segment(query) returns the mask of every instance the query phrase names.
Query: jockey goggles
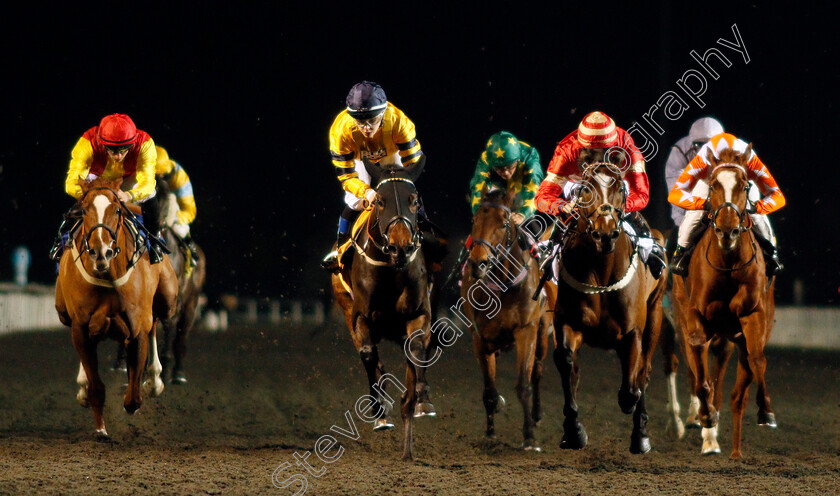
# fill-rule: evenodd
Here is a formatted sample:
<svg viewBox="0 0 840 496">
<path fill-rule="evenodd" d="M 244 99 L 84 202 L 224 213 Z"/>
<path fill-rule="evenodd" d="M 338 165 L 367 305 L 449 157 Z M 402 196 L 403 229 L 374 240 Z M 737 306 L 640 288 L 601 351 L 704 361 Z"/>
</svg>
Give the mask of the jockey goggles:
<svg viewBox="0 0 840 496">
<path fill-rule="evenodd" d="M 513 172 L 517 169 L 520 164 L 520 160 L 516 160 L 506 165 L 494 166 L 494 170 L 502 172 Z"/>
<path fill-rule="evenodd" d="M 366 119 L 354 119 L 357 127 L 371 129 L 380 124 L 382 120 L 384 113 L 377 116 Z"/>
<path fill-rule="evenodd" d="M 129 151 L 133 148 L 133 144 L 128 145 L 116 146 L 112 146 L 106 145 L 105 147 L 106 151 L 117 154 Z"/>
</svg>

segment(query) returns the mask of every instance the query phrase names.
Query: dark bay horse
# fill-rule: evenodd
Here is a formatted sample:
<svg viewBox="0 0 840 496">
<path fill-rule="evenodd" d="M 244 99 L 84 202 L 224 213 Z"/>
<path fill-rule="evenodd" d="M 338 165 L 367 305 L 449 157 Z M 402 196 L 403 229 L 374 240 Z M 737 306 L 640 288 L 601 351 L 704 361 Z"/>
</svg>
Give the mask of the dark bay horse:
<svg viewBox="0 0 840 496">
<path fill-rule="evenodd" d="M 148 379 L 143 385 L 143 391 L 152 396 L 158 396 L 165 388 L 160 378 L 161 366 L 157 351 L 156 332 L 157 321 L 171 317 L 175 309 L 178 288 L 175 274 L 168 262 L 151 265 L 142 242 L 137 243 L 138 233 L 126 218 L 129 207 L 118 199 L 117 192 L 123 180 L 110 181 L 99 178 L 91 182 L 80 182 L 83 194 L 77 205 L 83 216 L 80 227 L 71 234 L 70 245 L 61 258 L 56 287 L 56 309 L 62 323 L 72 328 L 73 342 L 81 361 L 77 381 L 80 387 L 76 398 L 83 406 L 92 408 L 97 436 L 108 437 L 103 415 L 105 387 L 99 375 L 97 351 L 97 344 L 108 336 L 119 342 L 127 349 L 128 385 L 124 397 L 124 409 L 132 415 L 142 405 L 141 378 L 146 367 L 148 347 L 151 342 L 152 361 Z"/>
<path fill-rule="evenodd" d="M 187 382 L 184 370 L 184 359 L 186 352 L 186 340 L 197 318 L 199 298 L 206 278 L 206 260 L 204 253 L 198 245 L 194 243 L 196 263 L 194 267 L 188 257 L 186 243 L 176 233 L 174 228 L 177 218 L 178 206 L 174 193 L 170 192 L 168 184 L 163 178 L 157 178 L 157 193 L 162 214 L 164 218 L 163 233 L 167 245 L 170 249 L 169 260 L 178 279 L 178 298 L 174 317 L 163 321 L 164 336 L 161 353 L 164 380 L 174 384 L 183 384 Z"/>
<path fill-rule="evenodd" d="M 751 149 L 751 145 L 743 155 L 730 149 L 722 150 L 717 159 L 710 152 L 707 157 L 711 170 L 709 184 L 710 226 L 699 240 L 686 277 L 674 276 L 674 304 L 684 339 L 690 368 L 694 376 L 694 391 L 699 400 L 699 420 L 703 428 L 703 454 L 721 452 L 716 439 L 722 396 L 720 389 L 726 362 L 732 349 L 724 346 L 718 357 L 718 369 L 710 379 L 706 359 L 710 345 L 717 340 L 733 341 L 739 350 L 737 380 L 730 399 L 733 418 L 733 442 L 731 459 L 741 458 L 741 425 L 750 383 L 757 382 L 758 425 L 775 427 L 776 423 L 765 381 L 766 362 L 764 348 L 770 337 L 775 314 L 774 291 L 774 278 L 768 280 L 764 268 L 764 257 L 749 227 L 747 162 Z"/>
<path fill-rule="evenodd" d="M 630 449 L 631 453 L 644 453 L 650 450 L 650 441 L 646 428 L 648 416 L 645 405 L 645 391 L 648 383 L 652 356 L 658 340 L 662 316 L 661 302 L 665 287 L 665 278 L 655 279 L 646 265 L 642 263 L 621 223 L 626 200 L 626 193 L 620 170 L 612 163 L 594 162 L 585 169 L 576 203 L 574 227 L 563 251 L 559 269 L 555 322 L 558 344 L 553 357 L 561 376 L 564 393 L 564 433 L 560 448 L 579 449 L 586 445 L 588 438 L 583 425 L 579 422 L 576 396 L 579 379 L 577 353 L 583 342 L 594 347 L 616 350 L 621 362 L 622 378 L 618 396 L 619 407 L 626 414 L 634 413 Z M 653 230 L 653 235 L 662 243 L 661 234 Z"/>
<path fill-rule="evenodd" d="M 494 190 L 489 192 L 485 189 L 474 217 L 471 235 L 472 242 L 461 288 L 465 316 L 473 325 L 473 338 L 474 352 L 482 372 L 484 381 L 483 400 L 486 413 L 486 436 L 495 438 L 495 415 L 505 403 L 496 387 L 496 356 L 502 350 L 516 346 L 518 379 L 516 390 L 524 412 L 523 445 L 524 450 L 540 450 L 534 436 L 535 425 L 542 417 L 539 386 L 543 370 L 543 362 L 548 350 L 548 330 L 551 324 L 551 317 L 544 297 L 536 301 L 532 297 L 539 283 L 540 271 L 536 260 L 520 247 L 518 229 L 512 218 L 515 196 L 513 191 Z M 489 313 L 486 304 L 488 297 L 498 299 L 500 306 L 496 313 Z M 479 308 L 473 302 L 480 299 Z M 475 297 L 476 290 L 483 294 Z"/>
<path fill-rule="evenodd" d="M 404 427 L 403 459 L 412 460 L 413 417 L 434 416 L 435 410 L 429 399 L 424 366 L 431 341 L 431 310 L 427 267 L 423 252 L 417 221 L 419 198 L 414 182 L 423 170 L 424 158 L 408 167 L 381 168 L 366 161 L 365 166 L 371 177 L 371 184 L 377 195 L 370 208 L 370 215 L 364 227 L 353 240 L 355 249 L 351 265 L 331 277 L 337 305 L 342 309 L 355 346 L 363 363 L 369 381 L 370 395 L 366 397 L 367 411 L 376 431 L 393 427 L 388 415 L 393 401 L 384 388 L 388 382 L 402 390 L 401 411 Z M 384 338 L 401 344 L 406 353 L 406 382 L 400 383 L 392 374 L 386 374 L 376 346 Z"/>
</svg>

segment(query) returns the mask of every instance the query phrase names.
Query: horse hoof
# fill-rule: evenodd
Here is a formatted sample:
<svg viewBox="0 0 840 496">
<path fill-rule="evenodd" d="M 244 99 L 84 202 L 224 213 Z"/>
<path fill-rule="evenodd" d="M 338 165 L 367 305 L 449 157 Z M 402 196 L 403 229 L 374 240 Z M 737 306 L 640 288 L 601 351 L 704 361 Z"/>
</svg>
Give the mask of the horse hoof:
<svg viewBox="0 0 840 496">
<path fill-rule="evenodd" d="M 630 452 L 633 454 L 645 454 L 651 450 L 650 438 L 646 435 L 635 435 L 631 437 Z"/>
<path fill-rule="evenodd" d="M 417 403 L 415 407 L 414 416 L 416 418 L 427 416 L 432 417 L 436 416 L 436 412 L 434 407 L 432 403 L 428 402 L 421 403 Z"/>
<path fill-rule="evenodd" d="M 394 424 L 387 418 L 380 418 L 375 421 L 373 429 L 374 431 L 378 431 L 387 430 L 393 428 Z"/>
<path fill-rule="evenodd" d="M 641 396 L 641 390 L 638 388 L 633 388 L 626 391 L 620 388 L 618 395 L 618 403 L 621 409 L 624 414 L 632 414 Z"/>
<path fill-rule="evenodd" d="M 85 408 L 90 408 L 90 404 L 87 395 L 87 391 L 83 390 L 80 389 L 78 393 L 77 394 L 76 398 L 80 405 Z"/>
<path fill-rule="evenodd" d="M 157 380 L 152 379 L 144 381 L 142 387 L 143 393 L 151 397 L 156 397 L 161 395 L 165 387 L 162 381 L 158 378 Z"/>
<path fill-rule="evenodd" d="M 534 439 L 528 439 L 523 442 L 522 448 L 524 451 L 541 452 L 541 448 L 539 447 Z"/>
<path fill-rule="evenodd" d="M 127 413 L 131 415 L 132 415 L 139 409 L 141 405 L 141 401 L 132 401 L 130 402 L 124 403 L 124 408 Z"/>
<path fill-rule="evenodd" d="M 560 445 L 561 449 L 581 449 L 585 447 L 588 441 L 588 436 L 584 428 L 581 423 L 575 422 L 574 426 L 564 427 L 564 434 Z"/>
<path fill-rule="evenodd" d="M 777 425 L 774 413 L 770 412 L 758 412 L 758 421 L 757 425 L 776 429 Z"/>
<path fill-rule="evenodd" d="M 172 379 L 171 380 L 171 384 L 176 385 L 184 385 L 188 382 L 186 376 L 181 372 L 178 373 L 173 375 Z"/>
<path fill-rule="evenodd" d="M 730 455 L 730 459 L 733 460 L 739 460 L 743 457 L 739 449 L 738 451 L 733 450 Z"/>
<path fill-rule="evenodd" d="M 105 428 L 103 427 L 102 429 L 98 429 L 94 432 L 94 436 L 97 441 L 106 441 L 110 440 L 110 436 Z"/>
</svg>

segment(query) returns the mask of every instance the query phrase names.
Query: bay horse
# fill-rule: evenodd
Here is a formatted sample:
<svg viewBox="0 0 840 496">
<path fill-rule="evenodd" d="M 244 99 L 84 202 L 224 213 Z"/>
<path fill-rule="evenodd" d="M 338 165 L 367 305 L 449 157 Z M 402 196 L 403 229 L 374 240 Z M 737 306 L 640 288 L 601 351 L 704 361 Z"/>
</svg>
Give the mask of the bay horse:
<svg viewBox="0 0 840 496">
<path fill-rule="evenodd" d="M 174 226 L 177 220 L 178 205 L 175 194 L 170 192 L 168 183 L 159 177 L 156 183 L 161 211 L 164 217 L 163 234 L 167 245 L 171 250 L 169 260 L 178 279 L 178 296 L 174 318 L 163 320 L 164 336 L 161 355 L 164 380 L 173 384 L 185 384 L 187 380 L 184 370 L 184 359 L 186 352 L 186 341 L 197 317 L 199 300 L 206 276 L 206 259 L 203 251 L 197 244 L 193 244 L 197 250 L 195 257 L 197 261 L 194 268 L 189 260 L 185 241 L 175 233 Z"/>
<path fill-rule="evenodd" d="M 579 379 L 577 353 L 583 343 L 599 348 L 615 349 L 621 362 L 622 379 L 617 402 L 624 414 L 634 413 L 630 449 L 633 454 L 645 453 L 651 449 L 649 436 L 646 429 L 648 417 L 645 404 L 645 392 L 648 384 L 652 356 L 658 340 L 662 317 L 661 301 L 665 290 L 665 278 L 656 279 L 640 260 L 629 235 L 623 228 L 622 221 L 626 200 L 626 191 L 619 168 L 612 163 L 593 161 L 599 158 L 596 154 L 592 163 L 585 168 L 573 213 L 575 219 L 560 259 L 554 327 L 559 334 L 553 358 L 561 376 L 564 393 L 564 434 L 560 446 L 565 449 L 581 449 L 587 444 L 588 436 L 578 417 L 577 390 Z M 653 229 L 652 235 L 662 244 L 662 235 Z"/>
<path fill-rule="evenodd" d="M 76 398 L 83 407 L 92 407 L 97 437 L 108 438 L 103 415 L 105 387 L 99 375 L 97 349 L 98 343 L 107 337 L 117 340 L 127 349 L 128 385 L 124 395 L 124 409 L 131 415 L 142 405 L 141 378 L 146 367 L 148 348 L 151 342 L 152 362 L 148 371 L 149 377 L 142 387 L 144 394 L 156 396 L 162 393 L 164 385 L 160 378 L 161 366 L 157 350 L 156 329 L 158 320 L 173 317 L 178 289 L 175 273 L 168 262 L 151 265 L 142 240 L 129 220 L 129 206 L 121 202 L 117 194 L 123 179 L 110 181 L 100 177 L 91 182 L 81 181 L 82 195 L 76 206 L 83 216 L 79 226 L 70 236 L 70 247 L 62 254 L 56 285 L 56 309 L 61 322 L 72 329 L 73 344 L 79 355 L 80 365 L 77 381 L 80 387 Z"/>
<path fill-rule="evenodd" d="M 431 309 L 427 266 L 421 246 L 421 236 L 416 222 L 420 200 L 414 183 L 425 166 L 425 155 L 417 163 L 404 167 L 396 166 L 382 168 L 365 160 L 364 164 L 371 178 L 371 184 L 376 193 L 373 203 L 367 206 L 370 215 L 363 228 L 352 239 L 355 249 L 351 263 L 332 276 L 332 286 L 337 305 L 343 311 L 347 325 L 368 377 L 370 392 L 367 411 L 375 431 L 393 428 L 389 415 L 393 401 L 386 391 L 387 380 L 403 391 L 400 411 L 404 426 L 403 459 L 413 460 L 413 417 L 434 416 L 435 410 L 429 398 L 424 365 L 431 342 Z M 401 344 L 406 353 L 406 375 L 404 385 L 385 371 L 376 346 L 384 338 Z"/>
<path fill-rule="evenodd" d="M 472 324 L 474 352 L 484 379 L 483 401 L 486 413 L 486 437 L 495 438 L 494 416 L 505 404 L 496 387 L 496 357 L 499 352 L 516 346 L 518 378 L 516 392 L 523 409 L 523 449 L 541 451 L 534 437 L 535 427 L 542 417 L 539 386 L 543 371 L 543 362 L 548 352 L 548 332 L 551 322 L 544 296 L 534 301 L 533 296 L 540 280 L 540 270 L 536 261 L 518 242 L 520 234 L 511 216 L 516 196 L 513 190 L 506 192 L 500 189 L 488 191 L 485 187 L 473 220 L 471 236 L 472 242 L 461 286 L 464 314 Z M 476 290 L 484 293 L 478 299 L 485 303 L 492 297 L 500 303 L 497 313 L 489 313 L 486 305 L 474 304 Z"/>
<path fill-rule="evenodd" d="M 709 190 L 710 224 L 698 242 L 686 277 L 674 276 L 674 302 L 685 344 L 689 365 L 694 376 L 694 392 L 699 401 L 699 420 L 703 428 L 703 454 L 719 453 L 720 449 L 716 441 L 717 427 L 722 400 L 721 386 L 726 360 L 732 352 L 723 351 L 718 358 L 718 370 L 710 380 L 706 358 L 710 345 L 717 340 L 729 340 L 738 346 L 738 370 L 736 382 L 730 398 L 733 420 L 733 443 L 730 459 L 741 459 L 741 425 L 750 385 L 754 380 L 757 384 L 758 426 L 776 427 L 775 415 L 771 407 L 765 379 L 766 362 L 764 348 L 771 335 L 775 311 L 774 292 L 775 278 L 768 279 L 765 273 L 764 257 L 750 228 L 746 164 L 752 148 L 751 144 L 743 155 L 729 148 L 721 151 L 716 159 L 711 152 L 706 157 L 710 164 Z"/>
</svg>

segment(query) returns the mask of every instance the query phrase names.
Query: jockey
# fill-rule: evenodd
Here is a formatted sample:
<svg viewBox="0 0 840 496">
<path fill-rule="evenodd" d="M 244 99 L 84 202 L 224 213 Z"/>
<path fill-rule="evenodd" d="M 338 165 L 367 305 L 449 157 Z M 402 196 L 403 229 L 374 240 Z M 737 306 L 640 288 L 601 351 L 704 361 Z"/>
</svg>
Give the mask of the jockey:
<svg viewBox="0 0 840 496">
<path fill-rule="evenodd" d="M 596 111 L 586 115 L 575 130 L 558 143 L 548 169 L 547 177 L 540 186 L 535 200 L 537 208 L 546 214 L 558 215 L 561 211 L 569 215 L 575 208 L 575 198 L 582 172 L 581 155 L 589 149 L 613 149 L 622 153 L 624 163 L 620 166 L 624 173 L 624 180 L 629 189 L 624 209 L 626 213 L 624 220 L 628 222 L 635 232 L 639 245 L 651 245 L 651 251 L 646 261 L 654 277 L 658 279 L 664 267 L 664 249 L 652 239 L 647 223 L 638 212 L 649 203 L 649 183 L 645 168 L 645 161 L 629 133 L 614 124 L 613 120 L 602 112 Z"/>
<path fill-rule="evenodd" d="M 512 190 L 516 193 L 518 208 L 512 213 L 512 219 L 518 225 L 535 212 L 534 198 L 538 187 L 544 176 L 537 150 L 527 143 L 520 141 L 513 135 L 505 130 L 491 136 L 477 163 L 475 171 L 470 183 L 470 202 L 473 215 L 478 209 L 484 187 L 502 189 L 507 191 Z"/>
<path fill-rule="evenodd" d="M 665 180 L 668 193 L 672 190 L 678 179 L 690 161 L 696 156 L 699 149 L 714 136 L 724 132 L 723 126 L 716 120 L 710 117 L 704 117 L 695 121 L 691 126 L 688 135 L 677 141 L 672 147 L 665 166 Z M 671 217 L 677 227 L 681 226 L 686 210 L 676 205 L 671 205 Z M 701 191 L 694 190 L 694 196 L 705 197 L 708 189 Z M 709 187 L 702 181 L 698 181 L 698 188 Z"/>
<path fill-rule="evenodd" d="M 404 113 L 387 100 L 384 90 L 375 82 L 363 81 L 352 87 L 346 99 L 347 108 L 337 115 L 329 131 L 330 152 L 337 176 L 345 193 L 346 206 L 340 216 L 335 249 L 324 258 L 321 264 L 327 270 L 336 271 L 339 263 L 337 248 L 349 239 L 351 227 L 365 203 L 373 200 L 375 192 L 370 186 L 370 178 L 361 160 L 367 158 L 370 162 L 385 165 L 394 164 L 408 166 L 418 161 L 422 155 L 421 147 L 416 138 L 415 126 Z M 421 207 L 420 220 L 426 218 Z"/>
<path fill-rule="evenodd" d="M 157 179 L 165 181 L 169 187 L 169 191 L 175 195 L 178 207 L 177 218 L 171 230 L 186 244 L 193 265 L 197 264 L 197 248 L 192 240 L 189 225 L 194 221 L 197 212 L 193 189 L 190 179 L 183 167 L 178 163 L 170 159 L 168 152 L 162 147 L 156 145 L 157 158 L 155 174 Z"/>
<path fill-rule="evenodd" d="M 707 178 L 710 173 L 707 152 L 711 151 L 715 157 L 719 156 L 719 151 L 730 148 L 739 153 L 745 153 L 748 147 L 747 143 L 728 133 L 720 133 L 703 145 L 679 177 L 668 198 L 669 202 L 690 211 L 686 213 L 679 230 L 678 243 L 671 265 L 673 274 L 685 276 L 687 272 L 690 258 L 688 248 L 704 230 L 705 225 L 701 222 L 707 202 L 708 186 L 698 193 L 694 188 L 698 182 Z M 771 277 L 782 268 L 776 248 L 776 238 L 766 215 L 783 207 L 786 201 L 775 180 L 755 152 L 751 150 L 746 172 L 748 178 L 756 183 L 763 197 L 754 204 L 755 211 L 750 213 L 752 221 L 752 229 L 765 255 L 767 276 Z"/>
<path fill-rule="evenodd" d="M 130 117 L 123 114 L 111 114 L 103 118 L 98 126 L 88 129 L 78 141 L 71 153 L 71 159 L 65 183 L 65 192 L 78 200 L 83 196 L 79 180 L 92 180 L 101 176 L 111 179 L 124 178 L 121 188 L 117 193 L 120 201 L 140 204 L 143 216 L 143 224 L 149 233 L 149 257 L 152 264 L 160 263 L 164 252 L 169 252 L 160 237 L 160 215 L 158 202 L 155 198 L 155 168 L 157 157 L 154 142 L 146 132 L 138 130 Z M 59 262 L 63 247 L 63 236 L 71 230 L 76 220 L 72 211 L 65 217 L 60 227 L 58 236 L 50 252 L 50 259 Z"/>
</svg>

